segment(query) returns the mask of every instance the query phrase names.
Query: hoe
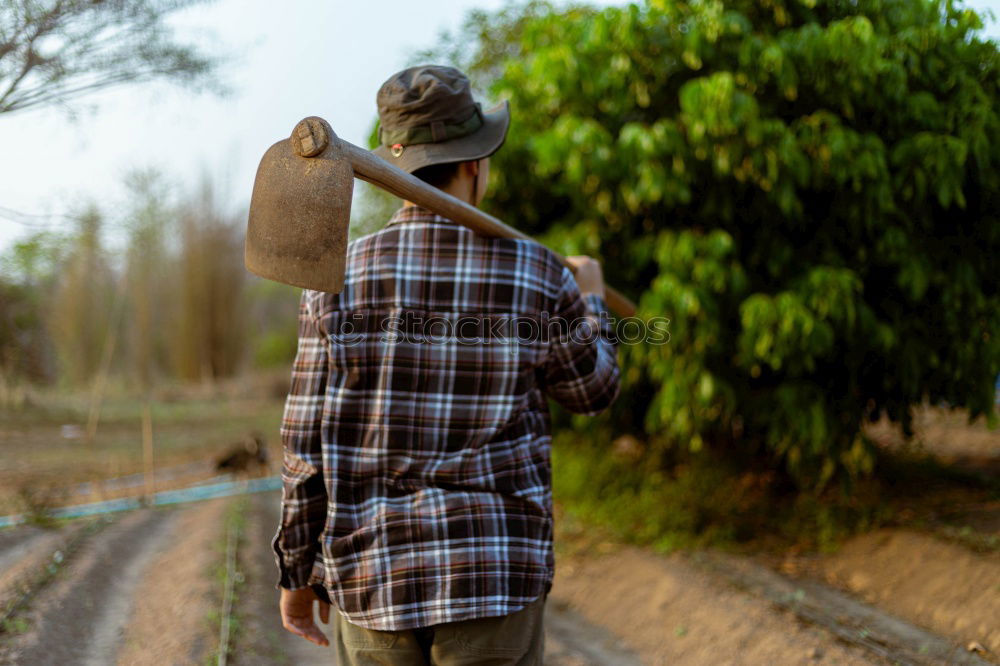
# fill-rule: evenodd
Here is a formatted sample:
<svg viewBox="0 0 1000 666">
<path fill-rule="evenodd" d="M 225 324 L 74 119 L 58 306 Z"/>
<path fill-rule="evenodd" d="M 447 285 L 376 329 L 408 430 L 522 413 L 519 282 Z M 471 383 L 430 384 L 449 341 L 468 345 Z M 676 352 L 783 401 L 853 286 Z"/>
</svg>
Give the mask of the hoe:
<svg viewBox="0 0 1000 666">
<path fill-rule="evenodd" d="M 246 238 L 245 263 L 249 270 L 262 277 L 295 286 L 338 294 L 344 286 L 347 241 L 354 177 L 360 178 L 396 196 L 417 204 L 485 236 L 531 239 L 498 219 L 424 182 L 363 149 L 339 139 L 325 120 L 312 115 L 296 124 L 291 136 L 272 145 L 261 160 L 254 183 Z M 618 291 L 606 286 L 606 302 L 622 318 L 635 315 L 635 305 Z M 562 256 L 557 255 L 562 263 L 573 270 Z"/>
</svg>

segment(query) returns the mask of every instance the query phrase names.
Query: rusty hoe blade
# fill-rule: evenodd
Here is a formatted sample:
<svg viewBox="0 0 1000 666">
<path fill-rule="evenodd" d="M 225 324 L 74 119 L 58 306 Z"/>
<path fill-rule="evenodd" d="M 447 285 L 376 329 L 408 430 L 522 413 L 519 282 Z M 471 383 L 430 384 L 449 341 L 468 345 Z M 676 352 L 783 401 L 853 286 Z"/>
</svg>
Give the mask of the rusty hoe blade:
<svg viewBox="0 0 1000 666">
<path fill-rule="evenodd" d="M 250 271 L 265 278 L 300 287 L 337 293 L 343 288 L 349 220 L 354 177 L 359 178 L 487 236 L 532 239 L 498 219 L 424 182 L 351 143 L 339 139 L 325 120 L 312 116 L 299 121 L 290 137 L 271 146 L 262 159 L 257 171 L 251 202 L 246 240 L 245 264 Z M 614 289 L 606 286 L 606 302 L 620 316 L 629 317 L 635 314 L 635 304 Z M 557 255 L 563 264 L 569 266 L 564 257 Z"/>
<path fill-rule="evenodd" d="M 310 117 L 297 124 L 290 138 L 277 142 L 268 149 L 259 165 L 252 193 L 245 249 L 245 264 L 250 271 L 265 278 L 300 287 L 337 293 L 343 288 L 348 229 L 354 177 L 349 161 L 343 157 L 339 142 L 327 123 L 320 118 Z"/>
</svg>

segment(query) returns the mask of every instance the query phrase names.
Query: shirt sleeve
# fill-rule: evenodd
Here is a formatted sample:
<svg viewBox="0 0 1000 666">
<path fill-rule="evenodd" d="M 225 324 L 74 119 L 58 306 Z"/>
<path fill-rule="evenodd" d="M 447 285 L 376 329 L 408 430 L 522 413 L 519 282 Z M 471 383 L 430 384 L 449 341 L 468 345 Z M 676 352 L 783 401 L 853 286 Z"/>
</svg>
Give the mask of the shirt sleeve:
<svg viewBox="0 0 1000 666">
<path fill-rule="evenodd" d="M 327 497 L 323 474 L 321 443 L 321 421 L 328 371 L 328 351 L 311 308 L 308 291 L 304 291 L 300 302 L 297 352 L 293 365 L 290 391 L 287 397 L 280 431 L 283 449 L 282 483 L 283 487 L 281 521 L 272 543 L 280 576 L 277 584 L 278 588 L 297 589 L 307 587 L 319 547 L 319 539 L 324 529 L 327 515 Z"/>
<path fill-rule="evenodd" d="M 596 414 L 608 407 L 618 395 L 620 380 L 616 344 L 609 318 L 607 305 L 600 295 L 589 293 L 583 296 L 570 270 L 563 267 L 560 289 L 551 322 L 556 325 L 546 327 L 549 332 L 549 350 L 542 373 L 542 387 L 545 393 L 571 412 L 591 415 Z"/>
</svg>

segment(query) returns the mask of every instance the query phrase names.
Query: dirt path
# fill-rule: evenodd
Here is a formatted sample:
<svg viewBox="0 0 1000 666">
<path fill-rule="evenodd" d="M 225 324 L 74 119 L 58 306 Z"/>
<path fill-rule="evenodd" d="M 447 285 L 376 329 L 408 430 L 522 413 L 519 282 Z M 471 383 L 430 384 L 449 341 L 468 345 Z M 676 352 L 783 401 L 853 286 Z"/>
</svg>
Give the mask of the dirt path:
<svg viewBox="0 0 1000 666">
<path fill-rule="evenodd" d="M 556 598 L 550 597 L 546 604 L 544 621 L 545 631 L 545 663 L 551 666 L 641 666 L 642 662 L 639 657 L 627 648 L 622 639 L 601 626 L 592 624 Z"/>
<path fill-rule="evenodd" d="M 270 544 L 280 520 L 280 491 L 274 492 L 258 493 L 251 498 L 245 538 L 240 555 L 241 567 L 245 582 L 236 607 L 243 629 L 236 635 L 231 663 L 251 665 L 266 664 L 332 664 L 334 660 L 333 651 L 315 645 L 282 629 L 278 607 L 277 570 Z M 326 626 L 321 624 L 321 628 L 327 633 Z"/>
<path fill-rule="evenodd" d="M 819 604 L 838 602 L 836 613 L 857 615 L 853 622 L 841 616 L 839 625 L 817 626 L 824 613 L 805 613 L 807 603 L 799 606 L 783 597 L 799 599 L 807 585 L 740 558 L 715 558 L 715 564 L 730 565 L 724 572 L 707 566 L 693 555 L 660 556 L 635 548 L 610 546 L 603 554 L 562 555 L 557 563 L 557 577 L 546 609 L 546 664 L 550 666 L 638 666 L 640 664 L 934 664 L 934 656 L 904 644 L 915 636 L 934 641 L 933 647 L 957 655 L 954 663 L 978 663 L 975 656 L 966 655 L 959 644 L 926 632 L 884 611 L 858 603 L 815 580 L 808 587 L 809 599 Z M 277 613 L 276 565 L 269 545 L 279 519 L 280 493 L 260 493 L 253 498 L 242 560 L 247 582 L 239 609 L 243 626 L 234 651 L 234 664 L 330 664 L 330 653 L 283 630 Z M 993 609 L 990 600 L 981 600 L 969 613 Z M 853 561 L 833 570 L 864 569 L 864 562 Z M 957 560 L 936 554 L 942 566 Z M 880 626 L 894 628 L 887 635 L 873 631 Z M 987 574 L 987 569 L 974 571 L 973 580 Z M 864 639 L 869 626 L 873 637 Z"/>
<path fill-rule="evenodd" d="M 33 601 L 27 618 L 32 630 L 13 641 L 8 659 L 12 663 L 39 665 L 54 664 L 110 664 L 116 661 L 122 633 L 133 606 L 133 592 L 152 557 L 165 544 L 176 516 L 176 512 L 148 509 L 126 515 L 90 539 L 51 585 L 44 587 Z"/>
<path fill-rule="evenodd" d="M 1000 608 L 1000 561 L 995 554 L 978 554 L 932 537 L 898 530 L 873 533 L 853 540 L 837 554 L 797 565 L 802 579 L 780 574 L 749 559 L 710 553 L 660 556 L 644 550 L 607 544 L 557 556 L 557 577 L 546 610 L 546 663 L 550 666 L 607 666 L 735 664 L 875 664 L 986 663 L 964 650 L 965 641 L 978 641 L 995 655 Z M 236 497 L 122 514 L 99 530 L 88 530 L 88 521 L 73 522 L 53 531 L 27 527 L 0 532 L 0 583 L 0 601 L 17 579 L 44 568 L 57 550 L 76 537 L 77 547 L 56 576 L 33 595 L 18 633 L 0 634 L 0 664 L 203 664 L 213 659 L 218 641 L 226 519 Z M 331 664 L 334 654 L 282 629 L 277 610 L 276 568 L 270 544 L 279 520 L 280 491 L 250 495 L 237 557 L 237 580 L 230 664 Z"/>
<path fill-rule="evenodd" d="M 211 621 L 217 608 L 221 584 L 215 568 L 223 559 L 225 512 L 234 499 L 226 498 L 179 506 L 170 536 L 147 565 L 146 572 L 133 591 L 134 601 L 133 611 L 123 635 L 117 663 L 123 666 L 160 666 L 164 664 L 204 664 L 217 650 L 219 621 Z"/>
<path fill-rule="evenodd" d="M 246 630 L 241 632 L 235 646 L 233 664 L 311 664 L 332 663 L 331 649 L 319 647 L 284 630 L 281 626 L 277 608 L 278 592 L 275 588 L 277 577 L 275 562 L 270 543 L 280 519 L 280 492 L 260 493 L 253 497 L 243 562 L 246 585 L 239 610 Z M 546 664 L 553 666 L 638 666 L 641 662 L 621 645 L 621 641 L 607 631 L 589 622 L 565 607 L 549 603 L 546 609 Z"/>
</svg>

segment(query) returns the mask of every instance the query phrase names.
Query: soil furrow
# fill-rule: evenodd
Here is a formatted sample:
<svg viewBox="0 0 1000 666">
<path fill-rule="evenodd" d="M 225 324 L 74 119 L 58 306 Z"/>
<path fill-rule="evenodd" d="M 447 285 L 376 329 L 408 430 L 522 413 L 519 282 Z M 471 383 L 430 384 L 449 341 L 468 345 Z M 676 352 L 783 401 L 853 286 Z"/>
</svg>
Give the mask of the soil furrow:
<svg viewBox="0 0 1000 666">
<path fill-rule="evenodd" d="M 960 663 L 966 644 L 979 643 L 989 651 L 982 655 L 996 662 L 1000 657 L 1000 556 L 997 552 L 975 553 L 963 546 L 910 530 L 884 529 L 853 538 L 833 555 L 819 560 L 814 566 L 817 577 L 886 612 L 950 638 L 950 643 L 958 646 L 959 655 L 952 663 Z"/>
<path fill-rule="evenodd" d="M 28 555 L 39 549 L 47 549 L 58 538 L 57 534 L 40 531 L 27 534 L 18 542 L 7 544 L 0 552 L 0 572 L 6 572 L 12 568 Z"/>
<path fill-rule="evenodd" d="M 5 544 L 0 545 L 0 603 L 0 609 L 4 608 L 12 595 L 18 594 L 25 581 L 31 577 L 31 572 L 49 561 L 65 540 L 65 535 L 62 531 L 44 530 L 37 528 L 21 532 L 19 541 L 10 540 Z"/>
<path fill-rule="evenodd" d="M 56 580 L 37 595 L 26 615 L 30 629 L 12 645 L 11 662 L 36 665 L 77 663 L 88 664 L 114 664 L 121 641 L 121 634 L 130 614 L 135 588 L 154 555 L 166 542 L 177 514 L 174 510 L 144 509 L 123 517 L 88 540 Z"/>
<path fill-rule="evenodd" d="M 278 604 L 279 592 L 276 587 L 277 573 L 271 542 L 280 520 L 281 495 L 280 491 L 254 494 L 250 505 L 246 531 L 239 558 L 246 585 L 234 609 L 242 627 L 234 639 L 231 664 L 293 664 L 334 663 L 336 658 L 332 649 L 318 646 L 290 633 L 282 627 Z M 321 629 L 330 636 L 328 625 L 319 624 Z"/>
<path fill-rule="evenodd" d="M 184 505 L 175 509 L 178 513 L 171 538 L 156 554 L 133 592 L 135 600 L 118 654 L 118 663 L 124 666 L 159 666 L 163 664 L 205 664 L 217 647 L 219 626 L 215 613 L 219 610 L 222 584 L 218 571 L 225 543 L 225 513 L 233 498 L 223 498 Z"/>
<path fill-rule="evenodd" d="M 974 654 L 966 653 L 962 645 L 941 637 L 815 581 L 802 579 L 793 580 L 748 560 L 719 553 L 705 552 L 694 554 L 691 560 L 740 589 L 769 600 L 799 617 L 824 628 L 846 642 L 858 645 L 901 666 L 931 666 L 944 663 L 960 666 L 984 666 L 988 663 Z"/>
<path fill-rule="evenodd" d="M 58 528 L 51 528 L 44 531 L 16 528 L 23 540 L 19 543 L 11 541 L 8 545 L 5 568 L 0 571 L 0 663 L 11 642 L 11 636 L 23 632 L 28 623 L 24 611 L 31 606 L 32 600 L 63 573 L 86 543 L 114 520 L 110 518 L 99 518 L 76 521 Z"/>
</svg>

